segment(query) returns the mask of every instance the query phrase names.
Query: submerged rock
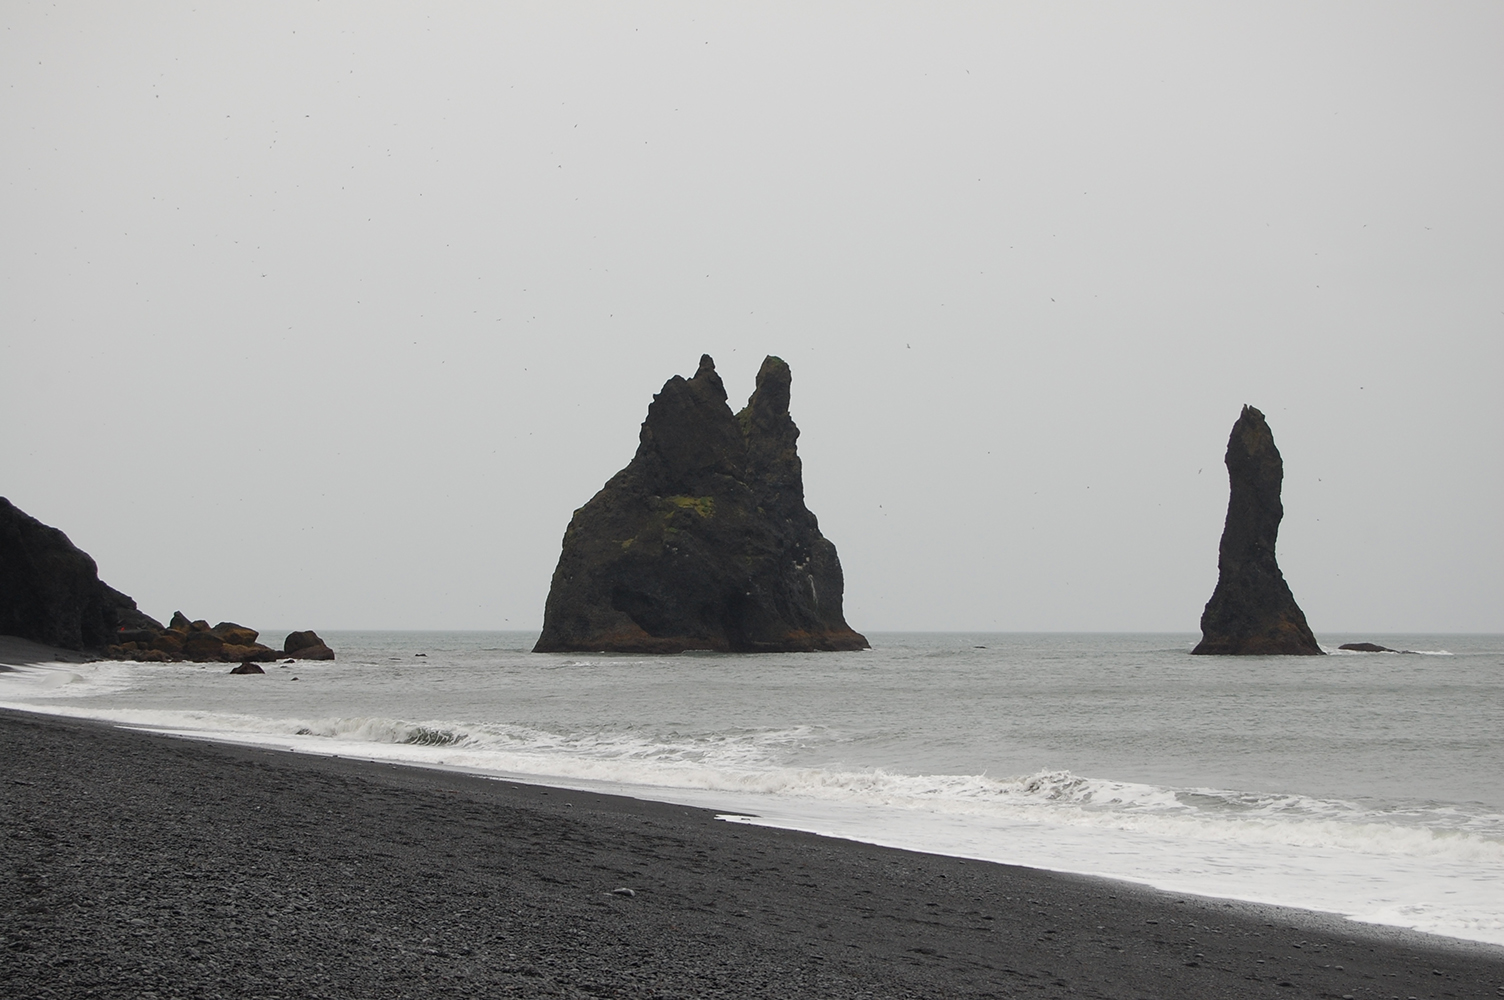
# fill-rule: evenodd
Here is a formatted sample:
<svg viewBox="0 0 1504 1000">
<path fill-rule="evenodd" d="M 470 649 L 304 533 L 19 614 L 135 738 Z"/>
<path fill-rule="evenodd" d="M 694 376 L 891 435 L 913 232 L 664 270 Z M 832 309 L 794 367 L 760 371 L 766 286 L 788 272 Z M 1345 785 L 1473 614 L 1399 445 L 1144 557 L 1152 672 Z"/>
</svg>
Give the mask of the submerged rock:
<svg viewBox="0 0 1504 1000">
<path fill-rule="evenodd" d="M 1192 653 L 1218 655 L 1321 655 L 1321 650 L 1277 565 L 1275 551 L 1278 529 L 1283 513 L 1281 500 L 1282 460 L 1262 412 L 1246 404 L 1232 430 L 1225 458 L 1230 480 L 1230 499 L 1219 551 L 1219 580 L 1201 618 L 1203 637 Z"/>
<path fill-rule="evenodd" d="M 791 378 L 788 364 L 771 355 L 764 361 L 747 407 L 733 415 L 712 359 L 707 354 L 693 378 L 672 377 L 649 406 L 635 457 L 570 520 L 547 601 L 543 630 L 534 651 L 595 651 L 668 653 L 692 650 L 763 652 L 863 649 L 868 641 L 846 624 L 842 613 L 843 577 L 834 545 L 820 534 L 815 515 L 805 508 L 796 427 L 788 412 Z"/>
<path fill-rule="evenodd" d="M 243 675 L 264 674 L 265 670 L 255 662 L 249 661 L 245 661 L 230 670 L 230 674 L 235 675 Z"/>
<path fill-rule="evenodd" d="M 1367 652 L 1402 652 L 1384 646 L 1368 642 L 1359 642 L 1357 643 L 1349 643 L 1343 644 L 1338 647 L 1341 650 Z"/>
</svg>

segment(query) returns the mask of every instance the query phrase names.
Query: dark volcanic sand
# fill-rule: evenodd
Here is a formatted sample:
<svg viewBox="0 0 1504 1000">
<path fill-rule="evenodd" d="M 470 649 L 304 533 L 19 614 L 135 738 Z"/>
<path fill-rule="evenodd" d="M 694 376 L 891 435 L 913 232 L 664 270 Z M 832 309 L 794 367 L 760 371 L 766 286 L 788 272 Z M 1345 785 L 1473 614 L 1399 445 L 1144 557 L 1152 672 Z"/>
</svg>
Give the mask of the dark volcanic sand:
<svg viewBox="0 0 1504 1000">
<path fill-rule="evenodd" d="M 1120 883 L 913 853 L 717 821 L 704 811 L 602 795 L 519 785 L 452 773 L 203 743 L 0 711 L 0 864 L 0 995 L 7 997 L 968 997 L 1492 997 L 1504 990 L 1504 950 L 1355 924 L 1315 914 L 1158 893 Z"/>
</svg>

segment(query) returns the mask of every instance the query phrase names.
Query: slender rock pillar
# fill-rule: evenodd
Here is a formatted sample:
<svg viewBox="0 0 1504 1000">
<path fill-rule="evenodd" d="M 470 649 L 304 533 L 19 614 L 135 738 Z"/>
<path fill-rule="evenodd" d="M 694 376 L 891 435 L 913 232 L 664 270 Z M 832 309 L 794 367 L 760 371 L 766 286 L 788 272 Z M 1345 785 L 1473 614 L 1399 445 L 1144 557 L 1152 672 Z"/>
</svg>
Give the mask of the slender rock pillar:
<svg viewBox="0 0 1504 1000">
<path fill-rule="evenodd" d="M 1208 655 L 1319 655 L 1323 653 L 1276 562 L 1276 541 L 1283 510 L 1280 496 L 1283 476 L 1282 460 L 1262 412 L 1246 404 L 1232 430 L 1225 458 L 1230 480 L 1230 500 L 1219 551 L 1219 580 L 1201 618 L 1203 637 L 1192 653 Z"/>
</svg>

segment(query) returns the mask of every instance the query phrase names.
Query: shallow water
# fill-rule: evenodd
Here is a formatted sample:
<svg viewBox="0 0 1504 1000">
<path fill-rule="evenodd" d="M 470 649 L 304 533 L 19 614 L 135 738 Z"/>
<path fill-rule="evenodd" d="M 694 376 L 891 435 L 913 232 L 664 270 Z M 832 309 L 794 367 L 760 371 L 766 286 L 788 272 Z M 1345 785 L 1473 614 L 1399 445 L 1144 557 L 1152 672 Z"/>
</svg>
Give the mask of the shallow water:
<svg viewBox="0 0 1504 1000">
<path fill-rule="evenodd" d="M 457 767 L 702 805 L 776 824 L 902 847 L 1133 879 L 1163 888 L 1335 911 L 1363 919 L 1504 944 L 1504 636 L 1330 636 L 1327 645 L 1367 638 L 1421 654 L 1340 654 L 1324 657 L 1208 658 L 1188 656 L 1194 635 L 876 634 L 872 651 L 838 654 L 619 656 L 528 653 L 534 633 L 330 633 L 339 661 L 268 667 L 266 677 L 229 677 L 224 666 L 105 664 L 33 669 L 0 676 L 0 704 L 90 716 L 141 726 L 320 752 Z"/>
</svg>

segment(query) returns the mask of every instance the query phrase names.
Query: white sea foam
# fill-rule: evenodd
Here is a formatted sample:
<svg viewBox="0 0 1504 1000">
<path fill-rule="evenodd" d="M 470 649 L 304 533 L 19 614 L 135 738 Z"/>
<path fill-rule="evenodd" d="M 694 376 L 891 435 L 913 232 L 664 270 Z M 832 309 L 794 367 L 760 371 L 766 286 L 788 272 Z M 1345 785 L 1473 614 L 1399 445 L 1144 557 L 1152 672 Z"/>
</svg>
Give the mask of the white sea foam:
<svg viewBox="0 0 1504 1000">
<path fill-rule="evenodd" d="M 91 661 L 83 663 L 20 665 L 5 673 L 0 693 L 6 700 L 0 704 L 23 709 L 34 709 L 33 699 L 78 699 L 107 695 L 128 689 L 134 682 L 137 665 L 118 661 Z"/>
<path fill-rule="evenodd" d="M 661 745 L 630 736 L 596 733 L 582 739 L 521 728 L 366 718 L 303 723 L 292 733 L 255 732 L 256 719 L 219 720 L 221 735 L 238 739 L 302 750 L 457 768 L 571 787 L 597 788 L 722 810 L 734 821 L 771 825 L 903 848 L 1133 880 L 1168 890 L 1333 911 L 1359 919 L 1504 944 L 1504 917 L 1498 902 L 1504 892 L 1504 817 L 1441 808 L 1404 815 L 1385 814 L 1348 802 L 1289 795 L 1258 795 L 1213 789 L 1177 789 L 1086 777 L 1059 770 L 1012 778 L 749 766 L 761 737 L 775 743 L 799 737 L 790 731 L 720 740 L 724 754 L 690 739 Z"/>
<path fill-rule="evenodd" d="M 992 818 L 1024 823 L 1141 833 L 1204 844 L 1277 845 L 1409 858 L 1424 857 L 1504 866 L 1504 815 L 1442 807 L 1408 812 L 1379 811 L 1349 802 L 1296 795 L 1268 795 L 1207 788 L 1169 788 L 1083 776 L 1059 769 L 1003 779 L 984 775 L 902 774 L 878 769 L 862 771 L 770 766 L 768 748 L 803 738 L 805 729 L 657 741 L 632 733 L 562 734 L 527 728 L 435 720 L 419 722 L 371 717 L 272 720 L 244 715 L 171 712 L 113 711 L 102 714 L 114 722 L 160 731 L 282 746 L 308 752 L 364 756 L 548 780 L 584 780 L 639 790 L 690 790 L 905 811 L 940 816 Z"/>
<path fill-rule="evenodd" d="M 303 669 L 304 684 L 278 684 L 296 671 L 242 681 L 191 665 L 86 664 L 36 668 L 0 676 L 0 705 L 107 719 L 157 731 L 310 752 L 461 769 L 570 787 L 589 787 L 718 809 L 743 822 L 757 822 L 900 847 L 1135 880 L 1161 888 L 1333 911 L 1363 919 L 1504 944 L 1504 814 L 1484 796 L 1435 802 L 1416 794 L 1377 797 L 1362 784 L 1348 796 L 1246 791 L 1212 783 L 1122 780 L 1063 766 L 1008 775 L 934 766 L 988 749 L 1000 731 L 977 728 L 1000 716 L 1096 737 L 1079 707 L 1104 685 L 1102 659 L 1087 664 L 1059 698 L 1033 674 L 1007 674 L 968 644 L 951 650 L 919 646 L 906 664 L 900 657 L 856 710 L 842 714 L 866 674 L 817 673 L 812 661 L 786 659 L 725 660 L 547 657 L 511 661 L 489 649 L 471 664 L 433 649 L 423 662 L 388 654 Z M 1459 717 L 1484 702 L 1458 700 L 1456 678 L 1433 683 L 1397 655 L 1332 661 L 1313 674 L 1304 663 L 1264 665 L 1252 683 L 1160 644 L 1127 667 L 1102 716 L 1117 749 L 1143 733 L 1141 753 L 1195 755 L 1222 750 L 1228 738 L 1280 726 L 1280 740 L 1246 745 L 1276 766 L 1291 737 L 1324 768 L 1363 766 L 1375 751 L 1386 768 L 1408 766 L 1418 748 L 1459 768 L 1486 766 L 1493 758 L 1452 737 Z M 946 670 L 955 671 L 954 692 L 1020 691 L 1018 703 L 957 721 L 970 707 L 940 689 Z M 1303 721 L 1313 684 L 1368 685 L 1348 702 L 1348 717 L 1330 710 Z M 823 698 L 810 712 L 788 711 L 788 704 Z M 1152 682 L 1162 685 L 1160 697 L 1134 701 Z M 1056 645 L 1050 671 L 1073 662 Z M 1498 671 L 1485 660 L 1482 693 Z M 1143 661 L 1163 675 L 1145 680 Z M 1350 674 L 1331 681 L 1339 662 Z"/>
<path fill-rule="evenodd" d="M 1359 650 L 1343 649 L 1338 646 L 1329 647 L 1321 644 L 1321 649 L 1325 654 L 1345 657 L 1350 656 L 1386 656 L 1409 655 L 1434 656 L 1454 656 L 1451 651 L 1443 650 L 1386 649 L 1378 652 Z"/>
</svg>

